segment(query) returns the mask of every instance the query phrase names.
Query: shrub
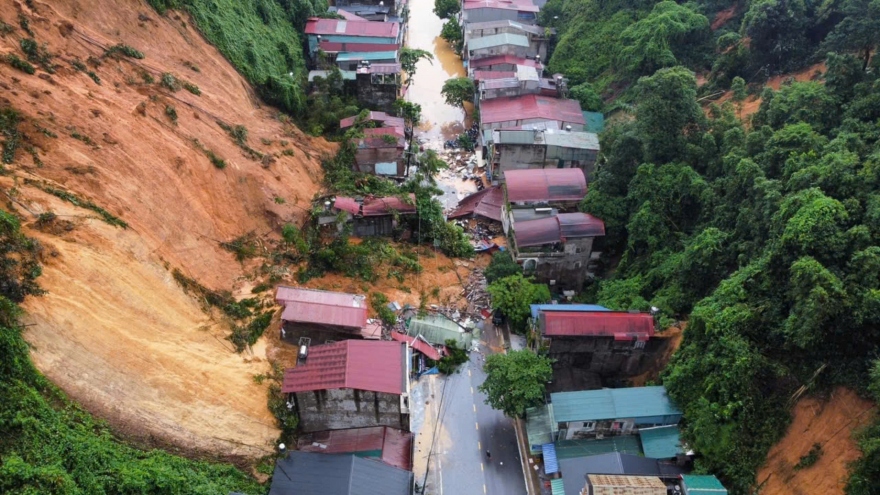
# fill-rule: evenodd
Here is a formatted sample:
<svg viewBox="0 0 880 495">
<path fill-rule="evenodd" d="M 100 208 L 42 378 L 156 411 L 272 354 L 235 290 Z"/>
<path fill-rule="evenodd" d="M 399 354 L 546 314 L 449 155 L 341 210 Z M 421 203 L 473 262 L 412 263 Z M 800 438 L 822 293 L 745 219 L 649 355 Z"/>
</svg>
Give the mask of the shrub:
<svg viewBox="0 0 880 495">
<path fill-rule="evenodd" d="M 110 57 L 118 59 L 121 56 L 137 59 L 144 59 L 145 57 L 143 53 L 133 47 L 120 43 L 109 48 L 104 52 L 104 57 Z"/>
<path fill-rule="evenodd" d="M 460 365 L 468 361 L 468 350 L 459 348 L 456 341 L 448 338 L 445 343 L 448 353 L 446 356 L 442 357 L 438 364 L 438 371 L 447 375 L 454 373 Z"/>
<path fill-rule="evenodd" d="M 9 53 L 6 58 L 8 64 L 14 68 L 18 70 L 26 73 L 30 75 L 34 75 L 36 71 L 35 67 L 26 61 L 21 59 L 17 55 Z"/>
<path fill-rule="evenodd" d="M 165 110 L 165 114 L 169 117 L 172 122 L 176 124 L 178 119 L 178 114 L 177 116 L 176 108 L 172 105 L 166 105 Z"/>
<path fill-rule="evenodd" d="M 169 73 L 163 73 L 160 80 L 160 84 L 167 89 L 173 92 L 177 92 L 180 88 L 180 84 L 173 74 Z"/>
<path fill-rule="evenodd" d="M 191 93 L 197 96 L 200 96 L 201 94 L 199 87 L 192 83 L 188 82 L 184 81 L 186 82 L 183 82 L 183 88 L 190 92 Z"/>
</svg>

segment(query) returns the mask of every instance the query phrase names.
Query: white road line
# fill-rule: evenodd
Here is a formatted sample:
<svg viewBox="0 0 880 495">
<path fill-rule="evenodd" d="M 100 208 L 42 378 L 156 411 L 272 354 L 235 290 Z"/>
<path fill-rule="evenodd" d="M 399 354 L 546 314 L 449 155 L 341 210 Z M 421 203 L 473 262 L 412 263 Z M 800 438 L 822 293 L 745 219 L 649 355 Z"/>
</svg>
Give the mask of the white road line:
<svg viewBox="0 0 880 495">
<path fill-rule="evenodd" d="M 473 410 L 476 414 L 476 407 L 474 403 L 473 406 Z"/>
<path fill-rule="evenodd" d="M 479 430 L 479 426 L 478 423 L 475 422 L 475 426 L 476 430 Z"/>
<path fill-rule="evenodd" d="M 484 463 L 481 462 L 481 472 L 485 471 L 484 470 Z"/>
<path fill-rule="evenodd" d="M 471 374 L 471 370 L 469 369 L 468 369 L 468 375 L 470 378 Z"/>
<path fill-rule="evenodd" d="M 481 443 L 478 439 L 478 451 L 481 451 L 482 450 L 481 445 Z"/>
<path fill-rule="evenodd" d="M 485 484 L 484 483 L 483 488 L 484 494 L 488 493 L 487 492 L 487 488 Z"/>
<path fill-rule="evenodd" d="M 470 387 L 470 390 L 472 395 L 474 394 L 474 390 L 473 387 Z"/>
</svg>

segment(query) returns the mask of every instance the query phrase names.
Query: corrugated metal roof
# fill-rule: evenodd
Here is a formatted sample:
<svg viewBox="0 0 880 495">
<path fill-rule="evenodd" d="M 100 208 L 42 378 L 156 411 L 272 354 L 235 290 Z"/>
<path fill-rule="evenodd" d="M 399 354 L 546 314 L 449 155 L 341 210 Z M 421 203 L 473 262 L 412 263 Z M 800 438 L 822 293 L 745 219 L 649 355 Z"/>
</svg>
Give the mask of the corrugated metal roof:
<svg viewBox="0 0 880 495">
<path fill-rule="evenodd" d="M 663 386 L 640 387 L 615 389 L 604 389 L 583 391 L 552 393 L 551 398 L 554 408 L 555 419 L 559 422 L 582 421 L 593 421 L 617 419 L 668 416 L 680 416 L 681 412 L 671 402 Z"/>
<path fill-rule="evenodd" d="M 637 455 L 615 452 L 572 459 L 563 465 L 566 472 L 573 471 L 578 474 L 597 474 L 672 477 L 676 477 L 683 471 L 679 467 L 659 462 L 658 460 Z"/>
<path fill-rule="evenodd" d="M 462 199 L 457 206 L 456 209 L 449 213 L 448 218 L 460 218 L 472 214 L 476 214 L 495 221 L 501 221 L 501 211 L 503 203 L 503 194 L 499 186 L 486 188 Z"/>
<path fill-rule="evenodd" d="M 368 19 L 363 18 L 346 10 L 337 8 L 335 12 L 346 20 L 353 21 L 368 21 Z M 327 10 L 334 9 L 332 7 Z"/>
<path fill-rule="evenodd" d="M 547 146 L 556 146 L 566 148 L 596 150 L 600 150 L 598 135 L 590 132 L 568 131 L 546 131 L 543 137 Z"/>
<path fill-rule="evenodd" d="M 545 444 L 553 441 L 553 433 L 557 431 L 556 424 L 553 418 L 552 405 L 547 404 L 540 406 L 526 409 L 526 430 L 530 451 L 536 454 L 541 452 L 541 446 Z"/>
<path fill-rule="evenodd" d="M 410 495 L 412 485 L 413 473 L 370 459 L 365 459 L 349 454 L 321 454 L 305 452 L 291 451 L 285 457 L 277 459 L 269 495 Z"/>
<path fill-rule="evenodd" d="M 681 475 L 686 495 L 726 495 L 728 491 L 715 476 L 711 475 Z"/>
<path fill-rule="evenodd" d="M 560 99 L 533 94 L 510 97 L 495 98 L 481 103 L 480 108 L 481 125 L 496 123 L 534 119 L 541 119 L 581 125 L 585 123 L 579 101 L 568 99 Z"/>
<path fill-rule="evenodd" d="M 596 133 L 601 133 L 604 129 L 604 115 L 599 112 L 588 112 L 584 111 L 583 114 L 586 122 L 586 126 L 585 130 L 589 132 Z"/>
<path fill-rule="evenodd" d="M 465 333 L 458 324 L 441 315 L 429 315 L 421 318 L 414 318 L 409 321 L 407 329 L 407 335 L 414 336 L 420 335 L 433 344 L 438 345 L 445 345 L 445 341 L 450 339 L 456 341 L 458 346 L 465 349 L 470 349 L 473 337 L 472 333 Z"/>
<path fill-rule="evenodd" d="M 559 212 L 558 208 L 550 207 L 541 208 L 535 207 L 531 207 L 529 208 L 512 208 L 510 211 L 514 225 L 519 222 L 529 221 L 532 220 L 557 216 Z"/>
<path fill-rule="evenodd" d="M 666 459 L 674 457 L 678 454 L 684 452 L 681 445 L 679 428 L 676 424 L 671 426 L 665 426 L 649 428 L 639 428 L 639 435 L 642 445 L 643 451 L 646 457 L 658 459 Z"/>
<path fill-rule="evenodd" d="M 375 43 L 357 43 L 337 42 L 321 40 L 318 46 L 323 51 L 327 53 L 352 52 L 378 52 L 395 51 L 399 49 L 399 44 Z"/>
<path fill-rule="evenodd" d="M 481 91 L 494 89 L 517 88 L 520 86 L 520 82 L 514 77 L 513 78 L 497 79 L 492 79 L 488 80 L 480 81 L 479 86 Z"/>
<path fill-rule="evenodd" d="M 366 325 L 367 311 L 365 296 L 296 287 L 278 286 L 275 301 L 285 307 L 281 317 L 283 321 L 324 324 L 360 329 Z"/>
<path fill-rule="evenodd" d="M 588 476 L 588 481 L 592 487 L 592 491 L 593 495 L 667 495 L 666 486 L 663 481 L 656 477 L 611 475 L 600 475 L 594 474 Z"/>
<path fill-rule="evenodd" d="M 361 457 L 379 458 L 387 464 L 408 471 L 412 469 L 412 453 L 413 433 L 385 426 L 332 430 L 301 434 L 297 443 L 298 450 L 304 452 L 312 452 L 326 454 L 351 453 Z"/>
<path fill-rule="evenodd" d="M 624 435 L 620 436 L 614 436 L 601 439 L 590 439 L 566 440 L 558 441 L 556 446 L 557 456 L 559 460 L 574 458 L 578 458 L 606 453 L 618 452 L 636 455 L 641 455 L 642 453 L 638 439 L 633 435 Z"/>
<path fill-rule="evenodd" d="M 345 62 L 367 60 L 365 61 L 386 60 L 397 60 L 397 50 L 391 50 L 389 51 L 354 52 L 343 52 L 338 54 L 336 60 L 338 62 Z"/>
<path fill-rule="evenodd" d="M 391 338 L 396 341 L 408 343 L 413 349 L 420 352 L 429 358 L 435 361 L 439 361 L 441 358 L 440 352 L 429 343 L 418 337 L 412 337 L 392 330 L 391 334 Z"/>
<path fill-rule="evenodd" d="M 500 144 L 538 145 L 574 149 L 582 149 L 598 151 L 600 148 L 597 134 L 577 131 L 558 131 L 558 122 L 554 122 L 556 129 L 546 129 L 545 122 L 533 124 L 528 124 L 514 128 L 494 129 L 493 141 Z"/>
<path fill-rule="evenodd" d="M 560 226 L 561 236 L 563 240 L 587 237 L 600 236 L 605 236 L 605 230 L 604 221 L 586 213 L 579 213 L 562 213 L 556 216 Z"/>
<path fill-rule="evenodd" d="M 406 357 L 405 345 L 395 341 L 355 340 L 347 340 L 331 344 L 311 346 L 307 360 L 295 368 L 285 370 L 282 388 L 284 393 L 346 388 L 395 394 L 401 394 L 405 390 L 404 381 L 408 379 L 405 375 L 404 361 Z"/>
<path fill-rule="evenodd" d="M 551 490 L 551 495 L 566 495 L 564 485 L 563 479 L 558 478 L 550 480 Z"/>
<path fill-rule="evenodd" d="M 654 318 L 650 313 L 614 312 L 605 310 L 605 311 L 588 312 L 584 311 L 578 312 L 552 311 L 541 313 L 539 317 L 539 325 L 544 335 L 552 337 L 559 336 L 612 337 L 616 340 L 628 340 L 647 341 L 654 333 Z"/>
<path fill-rule="evenodd" d="M 559 472 L 559 465 L 556 456 L 555 445 L 551 442 L 546 444 L 542 445 L 542 452 L 544 463 L 544 472 L 548 475 Z"/>
<path fill-rule="evenodd" d="M 389 38 L 397 38 L 399 33 L 400 25 L 395 22 L 379 22 L 313 18 L 308 18 L 305 28 L 305 33 L 311 35 L 331 35 L 344 34 L 350 36 L 374 37 Z"/>
<path fill-rule="evenodd" d="M 560 233 L 558 220 L 554 217 L 525 221 L 516 223 L 514 229 L 514 238 L 517 246 L 521 248 L 561 242 L 562 240 Z"/>
<path fill-rule="evenodd" d="M 475 82 L 486 81 L 490 80 L 516 77 L 516 72 L 512 71 L 487 71 L 477 70 L 473 72 L 473 78 Z"/>
<path fill-rule="evenodd" d="M 502 20 L 498 21 L 492 21 L 472 23 L 467 23 L 465 27 L 466 32 L 471 33 L 488 29 L 493 29 L 510 27 L 528 33 L 542 36 L 545 34 L 544 27 L 527 25 L 511 20 Z"/>
<path fill-rule="evenodd" d="M 587 194 L 587 185 L 585 176 L 582 170 L 578 168 L 564 168 L 560 169 L 537 169 L 509 170 L 504 172 L 505 185 L 508 202 L 542 202 L 565 201 L 580 201 Z"/>
<path fill-rule="evenodd" d="M 538 318 L 540 312 L 553 311 L 580 312 L 587 311 L 611 311 L 601 305 L 587 304 L 530 304 L 531 316 L 533 318 Z"/>
<path fill-rule="evenodd" d="M 374 63 L 367 67 L 360 67 L 355 71 L 358 73 L 381 74 L 395 74 L 401 72 L 401 65 L 398 63 Z"/>
<path fill-rule="evenodd" d="M 510 0 L 471 0 L 464 2 L 462 9 L 467 10 L 486 8 L 508 10 L 514 10 L 520 12 L 533 12 L 537 13 L 540 9 L 529 0 L 512 1 Z"/>
<path fill-rule="evenodd" d="M 404 119 L 400 117 L 395 117 L 379 111 L 370 111 L 364 122 L 372 121 L 381 123 L 383 127 L 392 127 L 402 129 L 405 127 Z M 358 116 L 356 115 L 340 120 L 340 128 L 343 129 L 350 127 L 354 124 Z"/>
<path fill-rule="evenodd" d="M 539 62 L 510 54 L 496 56 L 483 58 L 476 60 L 469 60 L 468 65 L 470 68 L 475 69 L 482 67 L 489 67 L 494 65 L 507 64 L 516 66 L 517 65 L 525 65 L 541 69 L 543 69 L 543 65 Z"/>
<path fill-rule="evenodd" d="M 327 78 L 331 72 L 327 70 L 313 70 L 309 72 L 308 77 L 309 82 L 311 82 L 317 77 Z M 356 72 L 354 71 L 340 70 L 341 75 L 343 80 L 356 80 Z"/>
<path fill-rule="evenodd" d="M 532 66 L 522 65 L 516 65 L 516 78 L 521 81 L 538 81 L 540 78 L 536 68 Z"/>
<path fill-rule="evenodd" d="M 467 49 L 470 51 L 508 45 L 529 48 L 529 43 L 528 39 L 525 35 L 510 33 L 501 33 L 493 35 L 486 36 L 469 40 Z"/>
</svg>

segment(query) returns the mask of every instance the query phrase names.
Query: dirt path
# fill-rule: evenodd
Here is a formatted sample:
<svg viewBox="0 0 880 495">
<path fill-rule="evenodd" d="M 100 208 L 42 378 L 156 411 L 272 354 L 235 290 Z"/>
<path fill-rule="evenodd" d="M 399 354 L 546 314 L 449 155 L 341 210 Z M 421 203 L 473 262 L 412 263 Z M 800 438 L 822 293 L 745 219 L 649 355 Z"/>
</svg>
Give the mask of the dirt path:
<svg viewBox="0 0 880 495">
<path fill-rule="evenodd" d="M 814 398 L 806 398 L 799 401 L 793 412 L 793 420 L 785 437 L 770 450 L 766 463 L 757 476 L 758 483 L 763 483 L 760 495 L 842 495 L 848 472 L 847 465 L 859 457 L 860 453 L 852 437 L 854 431 L 870 422 L 875 410 L 871 402 L 861 399 L 851 389 L 837 388 L 826 401 Z M 816 442 L 822 446 L 822 454 L 813 466 L 802 469 L 794 468 L 801 458 L 806 455 Z"/>
</svg>

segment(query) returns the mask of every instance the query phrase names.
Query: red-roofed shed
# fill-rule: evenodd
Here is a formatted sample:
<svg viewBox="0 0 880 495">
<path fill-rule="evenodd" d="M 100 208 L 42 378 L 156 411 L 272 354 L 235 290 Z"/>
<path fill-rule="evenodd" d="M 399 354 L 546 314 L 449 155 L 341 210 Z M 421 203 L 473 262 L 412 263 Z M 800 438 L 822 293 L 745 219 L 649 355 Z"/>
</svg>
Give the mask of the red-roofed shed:
<svg viewBox="0 0 880 495">
<path fill-rule="evenodd" d="M 412 453 L 413 434 L 398 429 L 382 426 L 378 427 L 356 428 L 338 430 L 322 431 L 303 435 L 298 438 L 297 447 L 298 451 L 327 454 L 352 453 L 362 457 L 377 458 L 390 465 L 408 471 L 412 469 Z"/>
<path fill-rule="evenodd" d="M 392 339 L 399 342 L 405 342 L 418 352 L 420 352 L 429 358 L 435 361 L 439 361 L 441 358 L 440 352 L 429 343 L 418 337 L 412 337 L 392 330 L 391 335 Z"/>
<path fill-rule="evenodd" d="M 296 287 L 279 286 L 276 293 L 276 301 L 284 307 L 281 318 L 283 323 L 329 326 L 350 330 L 360 330 L 366 326 L 367 310 L 365 296 Z"/>
<path fill-rule="evenodd" d="M 546 337 L 574 336 L 583 337 L 612 337 L 616 340 L 628 340 L 647 341 L 655 332 L 653 315 L 646 313 L 617 312 L 611 311 L 579 312 L 553 311 L 551 312 L 541 312 L 539 318 L 539 328 Z"/>
<path fill-rule="evenodd" d="M 368 37 L 389 38 L 397 38 L 400 27 L 398 22 L 382 22 L 313 18 L 307 20 L 305 28 L 305 33 L 309 35 L 338 35 Z"/>
<path fill-rule="evenodd" d="M 540 95 L 531 94 L 512 97 L 500 97 L 481 102 L 480 109 L 480 121 L 482 129 L 494 129 L 507 128 L 545 121 L 553 121 L 559 123 L 560 129 L 570 125 L 573 131 L 583 131 L 585 120 L 579 102 L 575 100 L 554 98 Z"/>
<path fill-rule="evenodd" d="M 448 218 L 452 219 L 465 217 L 471 214 L 481 216 L 488 219 L 501 222 L 501 218 L 503 202 L 503 194 L 499 186 L 486 188 L 462 199 L 454 210 L 448 214 Z"/>
</svg>

